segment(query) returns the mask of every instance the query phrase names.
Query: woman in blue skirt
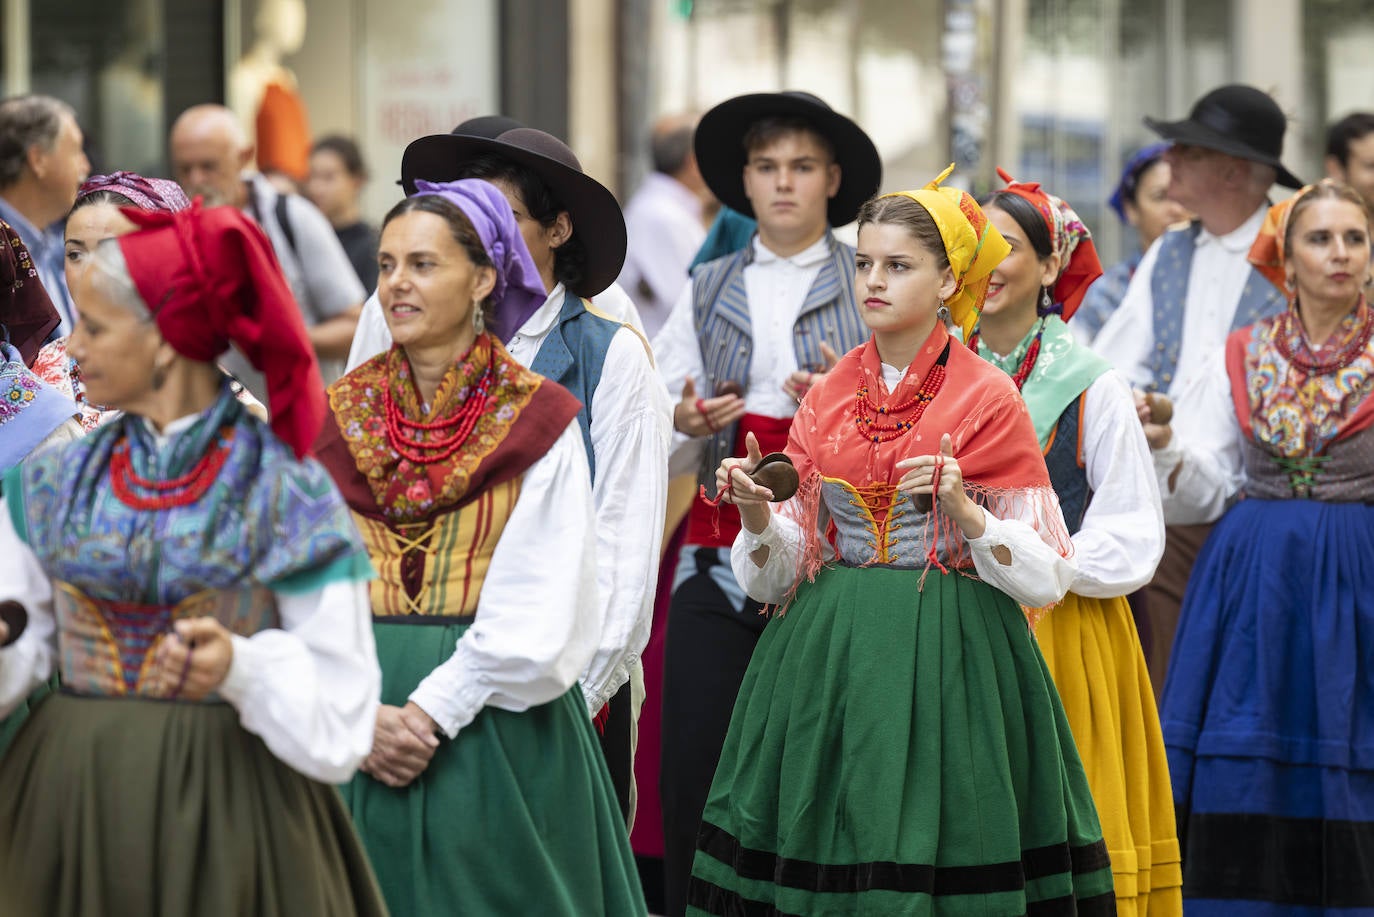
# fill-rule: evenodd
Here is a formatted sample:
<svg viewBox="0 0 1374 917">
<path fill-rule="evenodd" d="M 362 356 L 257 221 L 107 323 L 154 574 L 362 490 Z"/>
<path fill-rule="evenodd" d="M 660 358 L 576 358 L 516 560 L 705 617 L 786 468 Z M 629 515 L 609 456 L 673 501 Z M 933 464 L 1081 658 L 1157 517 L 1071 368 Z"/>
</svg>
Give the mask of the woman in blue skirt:
<svg viewBox="0 0 1374 917">
<path fill-rule="evenodd" d="M 1374 323 L 1362 292 L 1370 271 L 1370 216 L 1356 191 L 1328 179 L 1272 209 L 1249 259 L 1290 294 L 1288 310 L 1232 334 L 1210 378 L 1190 394 L 1208 407 L 1197 426 L 1149 429 L 1165 501 L 1186 501 L 1221 517 L 1191 575 L 1165 689 L 1162 716 L 1183 849 L 1185 908 L 1190 915 L 1374 915 L 1374 682 L 1367 667 L 1374 656 L 1374 402 Z"/>
</svg>

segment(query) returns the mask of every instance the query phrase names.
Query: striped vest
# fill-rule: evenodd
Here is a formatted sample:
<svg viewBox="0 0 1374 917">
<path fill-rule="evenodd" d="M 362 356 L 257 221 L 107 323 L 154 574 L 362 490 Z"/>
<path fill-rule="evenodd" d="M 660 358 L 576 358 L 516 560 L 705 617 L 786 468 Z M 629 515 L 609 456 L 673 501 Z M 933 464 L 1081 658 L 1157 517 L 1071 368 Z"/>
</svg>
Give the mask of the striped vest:
<svg viewBox="0 0 1374 917">
<path fill-rule="evenodd" d="M 1168 392 L 1177 370 L 1191 268 L 1201 224 L 1195 221 L 1187 227 L 1167 231 L 1160 239 L 1157 257 L 1150 279 L 1153 314 L 1154 349 L 1150 355 L 1151 391 Z M 1285 295 L 1252 266 L 1236 307 L 1231 327 L 1234 331 L 1281 312 L 1286 306 Z"/>
<path fill-rule="evenodd" d="M 693 315 L 705 376 L 698 386 L 703 397 L 712 397 L 723 382 L 732 381 L 747 395 L 753 340 L 744 270 L 753 259 L 752 243 L 739 252 L 699 265 L 692 274 Z M 819 345 L 824 341 L 839 355 L 861 344 L 869 335 L 856 304 L 854 290 L 855 250 L 827 234 L 831 250 L 810 288 L 793 327 L 793 344 L 798 367 L 815 371 L 824 370 L 825 362 Z M 714 492 L 715 471 L 721 461 L 736 450 L 737 423 L 709 435 L 698 479 Z"/>
</svg>

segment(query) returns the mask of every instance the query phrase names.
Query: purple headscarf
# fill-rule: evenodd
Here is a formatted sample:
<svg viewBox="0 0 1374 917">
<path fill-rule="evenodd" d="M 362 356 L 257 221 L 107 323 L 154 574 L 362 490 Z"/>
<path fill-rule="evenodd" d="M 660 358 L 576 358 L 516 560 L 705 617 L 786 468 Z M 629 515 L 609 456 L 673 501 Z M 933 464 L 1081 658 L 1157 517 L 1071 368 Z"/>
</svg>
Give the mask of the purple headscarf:
<svg viewBox="0 0 1374 917">
<path fill-rule="evenodd" d="M 1159 142 L 1144 147 L 1131 156 L 1124 167 L 1119 181 L 1108 202 L 1122 222 L 1126 222 L 1125 204 L 1129 201 L 1133 201 L 1141 178 L 1147 169 L 1162 158 L 1172 144 L 1168 142 Z"/>
<path fill-rule="evenodd" d="M 547 299 L 547 292 L 522 236 L 514 215 L 504 195 L 492 184 L 477 178 L 438 183 L 416 180 L 416 196 L 440 196 L 459 208 L 474 227 L 488 256 L 496 270 L 496 283 L 490 297 L 494 313 L 492 332 L 505 344 Z"/>
<path fill-rule="evenodd" d="M 76 202 L 98 191 L 109 191 L 125 197 L 137 208 L 148 211 L 175 212 L 189 208 L 190 202 L 180 185 L 171 180 L 145 177 L 129 171 L 118 171 L 110 174 L 90 176 L 81 186 L 76 197 Z"/>
</svg>

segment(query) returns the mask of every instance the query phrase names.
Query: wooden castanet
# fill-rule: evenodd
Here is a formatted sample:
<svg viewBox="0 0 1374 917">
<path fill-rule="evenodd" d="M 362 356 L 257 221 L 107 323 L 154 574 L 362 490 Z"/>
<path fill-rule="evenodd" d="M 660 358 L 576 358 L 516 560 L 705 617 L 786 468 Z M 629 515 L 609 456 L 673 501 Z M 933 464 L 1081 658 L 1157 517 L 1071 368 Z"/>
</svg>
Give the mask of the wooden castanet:
<svg viewBox="0 0 1374 917">
<path fill-rule="evenodd" d="M 28 617 L 27 609 L 19 602 L 12 600 L 0 602 L 0 619 L 8 629 L 8 634 L 5 640 L 0 643 L 0 647 L 7 646 L 17 641 L 27 627 Z"/>
<path fill-rule="evenodd" d="M 1150 411 L 1152 424 L 1167 425 L 1171 422 L 1173 411 L 1172 401 L 1165 395 L 1152 392 L 1145 395 L 1146 403 Z"/>
<path fill-rule="evenodd" d="M 781 502 L 787 500 L 797 492 L 799 485 L 799 476 L 789 457 L 783 452 L 774 452 L 763 456 L 750 477 L 756 484 L 768 488 L 773 494 L 771 502 Z"/>
</svg>

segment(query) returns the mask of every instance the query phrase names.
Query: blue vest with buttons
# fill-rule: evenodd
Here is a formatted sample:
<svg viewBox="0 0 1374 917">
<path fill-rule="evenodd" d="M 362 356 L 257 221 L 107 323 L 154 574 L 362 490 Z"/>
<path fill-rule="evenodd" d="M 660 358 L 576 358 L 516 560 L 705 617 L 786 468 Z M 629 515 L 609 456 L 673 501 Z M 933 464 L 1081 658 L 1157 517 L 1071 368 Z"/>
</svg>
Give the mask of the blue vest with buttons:
<svg viewBox="0 0 1374 917">
<path fill-rule="evenodd" d="M 1153 328 L 1155 347 L 1150 356 L 1152 379 L 1151 390 L 1167 393 L 1176 374 L 1191 267 L 1201 223 L 1195 221 L 1189 226 L 1167 231 L 1160 239 L 1158 255 L 1150 279 L 1153 308 Z M 1252 266 L 1236 307 L 1231 330 L 1237 330 L 1278 313 L 1287 307 L 1285 295 Z"/>
<path fill-rule="evenodd" d="M 693 315 L 705 376 L 697 385 L 702 397 L 712 397 L 723 382 L 732 381 L 747 395 L 753 340 L 744 270 L 753 260 L 753 243 L 740 251 L 698 266 L 692 273 Z M 825 362 L 820 346 L 824 340 L 840 356 L 862 343 L 870 335 L 854 300 L 855 251 L 829 234 L 830 256 L 824 261 L 804 301 L 793 327 L 793 344 L 798 367 L 815 371 L 824 370 Z M 736 445 L 737 423 L 708 436 L 699 480 L 714 492 L 715 470 L 723 459 L 733 454 Z"/>
<path fill-rule="evenodd" d="M 555 324 L 543 342 L 529 369 L 560 384 L 578 398 L 582 405 L 576 419 L 581 432 L 593 481 L 596 473 L 595 458 L 590 431 L 593 396 L 599 384 L 607 352 L 615 333 L 622 327 L 621 323 L 589 311 L 582 299 L 568 291 Z"/>
</svg>

